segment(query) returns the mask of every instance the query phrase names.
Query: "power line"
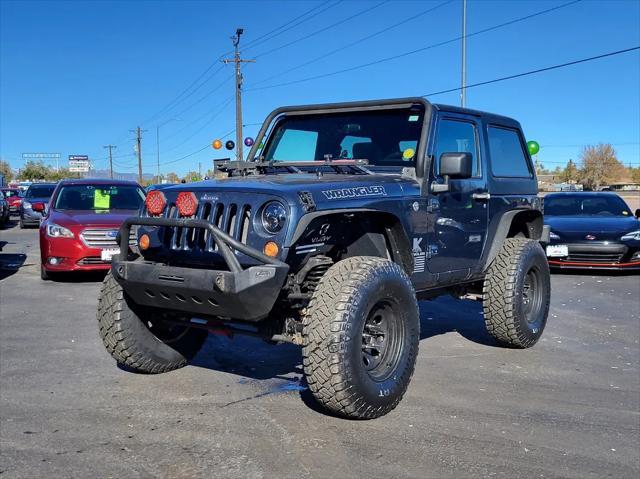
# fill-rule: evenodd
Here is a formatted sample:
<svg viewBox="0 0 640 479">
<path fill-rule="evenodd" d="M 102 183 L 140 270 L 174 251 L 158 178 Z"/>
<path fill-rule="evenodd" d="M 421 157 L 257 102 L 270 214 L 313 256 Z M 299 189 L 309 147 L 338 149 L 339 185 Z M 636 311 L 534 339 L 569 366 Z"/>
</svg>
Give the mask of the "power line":
<svg viewBox="0 0 640 479">
<path fill-rule="evenodd" d="M 209 142 L 208 144 L 201 148 L 193 152 L 183 156 L 177 159 L 166 162 L 161 164 L 162 165 L 172 164 L 183 160 L 194 155 L 203 151 L 208 148 L 211 148 L 211 144 Z M 234 129 L 230 131 L 224 135 L 219 138 L 223 139 L 235 132 L 235 127 Z"/>
<path fill-rule="evenodd" d="M 389 26 L 383 29 L 351 42 L 305 62 L 289 69 L 280 72 L 276 74 L 254 83 L 256 85 L 275 79 L 328 57 L 334 54 L 345 50 L 400 26 L 406 25 L 406 23 L 415 20 L 444 6 L 453 2 L 453 0 L 447 0 L 435 6 L 419 12 Z"/>
<path fill-rule="evenodd" d="M 249 88 L 245 91 L 253 91 L 273 88 L 295 84 L 315 80 L 349 72 L 390 61 L 456 42 L 462 39 L 461 35 L 448 40 L 433 44 L 413 50 L 350 67 L 339 70 L 281 83 L 259 87 Z M 517 23 L 579 3 L 583 0 L 572 0 L 572 1 L 505 22 L 465 35 L 468 38 L 485 33 L 507 26 Z"/>
<path fill-rule="evenodd" d="M 219 61 L 222 55 L 212 64 L 185 89 L 164 107 L 146 120 L 141 123 L 146 124 L 154 119 L 161 117 L 163 113 L 167 112 L 191 96 L 209 81 L 225 67 L 221 66 L 216 70 L 204 81 L 183 98 L 181 97 L 201 80 L 214 66 L 219 65 Z"/>
<path fill-rule="evenodd" d="M 320 5 L 306 13 L 297 17 L 293 21 L 305 16 L 315 9 L 322 8 L 306 18 L 304 18 L 285 29 L 259 41 L 255 40 L 253 42 L 249 42 L 244 48 L 245 51 L 254 48 L 259 45 L 266 42 L 271 40 L 276 37 L 306 22 L 331 9 L 340 4 L 342 0 L 339 0 L 333 3 L 332 4 L 330 0 Z"/>
<path fill-rule="evenodd" d="M 178 148 L 184 144 L 192 138 L 209 125 L 211 121 L 221 114 L 229 104 L 233 101 L 233 97 L 227 100 L 222 104 L 220 108 L 216 110 L 213 114 L 209 113 L 211 116 L 208 121 L 186 138 L 181 142 L 166 150 L 165 149 L 165 153 L 172 151 Z"/>
<path fill-rule="evenodd" d="M 389 2 L 391 0 L 385 0 L 358 12 L 350 16 L 332 24 L 310 33 L 302 37 L 266 51 L 255 55 L 254 58 L 258 58 L 269 54 L 308 39 L 316 35 L 347 22 L 357 17 L 370 12 Z"/>
<path fill-rule="evenodd" d="M 603 54 L 582 59 L 533 70 L 490 80 L 467 85 L 465 88 L 471 88 L 503 81 L 526 76 L 552 70 L 587 62 L 607 57 L 609 57 L 626 53 L 640 49 L 640 46 L 636 46 Z M 462 88 L 460 87 L 453 88 L 434 92 L 421 96 L 427 97 L 452 92 L 458 91 Z"/>
</svg>

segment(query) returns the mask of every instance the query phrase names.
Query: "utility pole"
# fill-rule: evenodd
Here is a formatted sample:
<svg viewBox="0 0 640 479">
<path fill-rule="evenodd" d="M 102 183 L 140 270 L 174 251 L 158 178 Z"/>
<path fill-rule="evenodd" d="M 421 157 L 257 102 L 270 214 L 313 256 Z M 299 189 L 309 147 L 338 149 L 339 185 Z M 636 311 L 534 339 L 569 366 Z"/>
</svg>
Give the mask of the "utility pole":
<svg viewBox="0 0 640 479">
<path fill-rule="evenodd" d="M 117 146 L 109 144 L 109 145 L 104 146 L 103 148 L 108 148 L 109 150 L 109 158 L 110 174 L 110 178 L 113 179 L 113 169 L 112 154 L 112 150 L 113 148 L 117 148 Z"/>
<path fill-rule="evenodd" d="M 245 60 L 240 57 L 239 44 L 240 38 L 244 31 L 242 28 L 237 28 L 235 36 L 231 37 L 234 47 L 234 59 L 223 59 L 224 64 L 235 63 L 235 88 L 236 92 L 235 96 L 236 102 L 236 158 L 239 162 L 243 160 L 243 145 L 242 122 L 242 114 L 241 91 L 243 79 L 241 71 L 241 63 L 246 63 L 255 62 L 255 60 Z"/>
<path fill-rule="evenodd" d="M 198 172 L 199 180 L 202 180 L 202 164 L 200 161 L 198 164 Z"/>
<path fill-rule="evenodd" d="M 142 133 L 148 130 L 143 130 L 138 126 L 136 130 L 129 130 L 132 132 L 136 133 L 137 148 L 138 163 L 139 183 L 142 184 L 142 162 L 141 147 Z"/>
<path fill-rule="evenodd" d="M 464 108 L 466 104 L 466 35 L 467 13 L 467 0 L 462 0 L 462 5 L 463 9 L 462 16 L 462 62 L 461 85 L 461 107 Z"/>
</svg>

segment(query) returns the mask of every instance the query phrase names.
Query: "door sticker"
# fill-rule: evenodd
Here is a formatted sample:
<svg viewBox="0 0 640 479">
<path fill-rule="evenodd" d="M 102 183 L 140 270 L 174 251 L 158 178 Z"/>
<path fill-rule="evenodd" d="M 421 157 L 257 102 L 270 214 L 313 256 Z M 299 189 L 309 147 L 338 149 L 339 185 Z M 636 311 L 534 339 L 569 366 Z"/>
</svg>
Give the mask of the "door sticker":
<svg viewBox="0 0 640 479">
<path fill-rule="evenodd" d="M 417 237 L 413 239 L 412 253 L 414 260 L 414 266 L 413 273 L 420 273 L 425 271 L 426 259 L 426 253 L 423 249 L 421 245 L 423 238 L 421 237 Z"/>
</svg>

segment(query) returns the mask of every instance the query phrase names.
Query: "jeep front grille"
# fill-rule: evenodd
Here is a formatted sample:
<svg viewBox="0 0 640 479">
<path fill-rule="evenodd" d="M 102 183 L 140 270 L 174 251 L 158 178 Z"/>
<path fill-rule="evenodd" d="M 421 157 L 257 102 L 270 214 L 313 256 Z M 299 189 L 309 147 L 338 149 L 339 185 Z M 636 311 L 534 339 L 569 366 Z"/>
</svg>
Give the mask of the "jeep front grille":
<svg viewBox="0 0 640 479">
<path fill-rule="evenodd" d="M 111 228 L 102 228 L 100 229 L 96 228 L 94 229 L 84 229 L 80 235 L 81 240 L 85 243 L 86 246 L 93 248 L 118 248 L 119 246 L 116 240 L 115 235 L 118 230 Z M 132 227 L 130 237 L 130 244 L 135 244 L 137 236 L 136 230 Z"/>
<path fill-rule="evenodd" d="M 221 202 L 201 202 L 193 218 L 206 220 L 235 239 L 246 245 L 251 226 L 251 219 L 252 208 L 249 204 L 240 205 L 235 203 L 225 204 Z M 218 248 L 209 232 L 192 228 L 175 227 L 167 228 L 169 232 L 168 238 L 165 238 L 165 245 L 174 250 L 189 250 L 196 249 L 206 252 L 216 252 Z M 175 205 L 171 204 L 167 209 L 166 218 L 179 218 L 179 213 Z"/>
</svg>

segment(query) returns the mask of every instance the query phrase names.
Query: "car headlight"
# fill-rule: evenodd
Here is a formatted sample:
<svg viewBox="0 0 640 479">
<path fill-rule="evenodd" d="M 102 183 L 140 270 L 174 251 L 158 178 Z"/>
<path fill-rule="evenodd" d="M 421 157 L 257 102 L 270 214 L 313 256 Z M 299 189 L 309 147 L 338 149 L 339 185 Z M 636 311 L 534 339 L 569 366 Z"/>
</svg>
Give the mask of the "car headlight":
<svg viewBox="0 0 640 479">
<path fill-rule="evenodd" d="M 621 241 L 629 241 L 631 240 L 640 241 L 640 230 L 638 230 L 627 233 L 620 238 Z"/>
<path fill-rule="evenodd" d="M 23 208 L 27 209 L 31 209 L 32 208 L 32 204 L 31 203 L 27 201 L 23 201 L 22 204 Z"/>
<path fill-rule="evenodd" d="M 277 201 L 271 201 L 263 207 L 261 218 L 263 227 L 269 234 L 275 234 L 282 230 L 287 220 L 287 211 L 283 204 Z"/>
<path fill-rule="evenodd" d="M 46 228 L 47 232 L 47 236 L 54 237 L 58 237 L 73 238 L 74 234 L 68 229 L 62 226 L 52 223 L 48 224 Z"/>
<path fill-rule="evenodd" d="M 553 240 L 559 240 L 560 238 L 560 236 L 552 231 L 550 233 L 550 239 Z"/>
</svg>

